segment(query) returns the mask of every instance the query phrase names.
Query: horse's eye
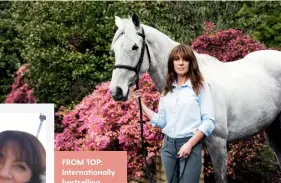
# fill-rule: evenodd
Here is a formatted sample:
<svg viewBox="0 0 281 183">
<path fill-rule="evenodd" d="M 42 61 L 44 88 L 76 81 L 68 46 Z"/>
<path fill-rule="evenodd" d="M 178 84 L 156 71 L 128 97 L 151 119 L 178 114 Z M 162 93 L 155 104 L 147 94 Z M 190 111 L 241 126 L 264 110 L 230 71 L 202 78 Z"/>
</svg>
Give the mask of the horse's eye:
<svg viewBox="0 0 281 183">
<path fill-rule="evenodd" d="M 139 47 L 135 44 L 132 48 L 132 50 L 137 50 Z"/>
</svg>

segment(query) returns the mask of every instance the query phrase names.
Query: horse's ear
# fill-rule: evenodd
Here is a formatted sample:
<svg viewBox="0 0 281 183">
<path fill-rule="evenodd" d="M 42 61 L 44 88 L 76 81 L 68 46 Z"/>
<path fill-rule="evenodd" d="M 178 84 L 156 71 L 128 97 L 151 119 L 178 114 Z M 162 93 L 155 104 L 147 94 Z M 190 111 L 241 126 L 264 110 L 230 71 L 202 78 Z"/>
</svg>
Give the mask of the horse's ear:
<svg viewBox="0 0 281 183">
<path fill-rule="evenodd" d="M 115 16 L 115 23 L 118 28 L 120 28 L 122 24 L 122 20 L 119 18 L 121 17 Z"/>
<path fill-rule="evenodd" d="M 137 28 L 140 26 L 140 20 L 137 14 L 135 13 L 133 13 L 132 16 L 132 20 L 134 24 Z"/>
</svg>

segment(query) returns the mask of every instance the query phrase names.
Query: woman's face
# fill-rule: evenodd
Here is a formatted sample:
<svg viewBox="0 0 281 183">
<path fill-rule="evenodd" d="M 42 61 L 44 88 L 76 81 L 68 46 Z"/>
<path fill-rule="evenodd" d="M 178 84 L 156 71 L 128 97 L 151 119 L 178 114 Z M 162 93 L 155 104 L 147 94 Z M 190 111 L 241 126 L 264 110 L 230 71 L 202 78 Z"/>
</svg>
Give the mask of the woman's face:
<svg viewBox="0 0 281 183">
<path fill-rule="evenodd" d="M 173 61 L 174 67 L 174 69 L 178 76 L 186 76 L 187 73 L 189 69 L 189 62 L 187 60 L 183 60 L 180 56 L 181 55 L 179 55 L 175 57 Z"/>
<path fill-rule="evenodd" d="M 6 147 L 3 151 L 0 151 L 0 183 L 28 183 L 30 180 L 32 175 L 31 170 L 27 163 L 23 161 L 17 159 L 15 155 L 10 147 Z"/>
</svg>

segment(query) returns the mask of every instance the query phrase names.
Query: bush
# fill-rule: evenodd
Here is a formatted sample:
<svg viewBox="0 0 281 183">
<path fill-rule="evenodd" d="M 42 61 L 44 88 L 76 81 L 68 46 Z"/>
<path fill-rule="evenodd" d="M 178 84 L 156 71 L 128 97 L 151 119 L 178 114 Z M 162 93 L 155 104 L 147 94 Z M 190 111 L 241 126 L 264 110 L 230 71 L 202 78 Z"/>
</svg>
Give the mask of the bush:
<svg viewBox="0 0 281 183">
<path fill-rule="evenodd" d="M 60 130 L 56 132 L 55 141 L 55 150 L 80 151 L 86 151 L 115 150 L 128 151 L 128 173 L 137 177 L 141 175 L 141 170 L 143 170 L 143 161 L 142 157 L 140 133 L 139 114 L 139 109 L 135 102 L 132 98 L 126 102 L 115 102 L 110 95 L 109 86 L 109 82 L 104 82 L 97 86 L 95 91 L 90 95 L 84 98 L 82 102 L 75 107 L 74 110 L 68 111 L 64 111 L 64 109 L 57 113 L 56 125 Z M 152 127 L 146 116 L 144 116 L 144 136 L 146 140 L 146 145 L 148 153 L 147 160 L 150 164 L 153 157 L 158 156 L 160 151 L 162 135 L 160 129 Z M 160 95 L 150 78 L 146 73 L 141 79 L 140 86 L 144 91 L 143 100 L 152 110 L 156 110 Z"/>
<path fill-rule="evenodd" d="M 237 20 L 235 24 L 237 28 L 238 28 L 253 36 L 253 38 L 262 42 L 269 47 L 281 48 L 281 38 L 280 34 L 281 28 L 281 17 L 280 12 L 281 6 L 281 2 L 275 1 L 269 2 L 248 2 L 244 3 L 240 10 L 237 12 L 235 20 Z"/>
<path fill-rule="evenodd" d="M 12 88 L 11 92 L 10 92 L 5 101 L 5 103 L 36 103 L 36 100 L 34 96 L 33 97 L 33 92 L 31 88 L 25 83 L 24 78 L 25 73 L 26 75 L 28 64 L 24 64 L 24 65 L 20 67 L 18 71 L 16 72 L 16 76 L 14 80 L 14 82 L 11 88 Z"/>
<path fill-rule="evenodd" d="M 18 33 L 15 28 L 16 24 L 13 20 L 12 15 L 12 2 L 6 2 L 0 1 L 0 18 L 1 16 L 0 23 L 0 103 L 4 102 L 5 99 L 10 91 L 10 87 L 13 82 L 13 78 L 20 66 L 24 63 L 23 59 L 20 54 L 20 51 L 23 47 L 21 40 L 19 38 Z"/>
<path fill-rule="evenodd" d="M 199 53 L 207 54 L 215 57 L 219 60 L 223 62 L 235 61 L 242 58 L 249 53 L 255 51 L 262 50 L 266 48 L 259 42 L 251 38 L 247 35 L 245 35 L 240 31 L 235 29 L 219 30 L 215 30 L 215 25 L 210 22 L 205 22 L 205 32 L 200 36 L 195 39 L 192 44 L 192 47 Z"/>
<path fill-rule="evenodd" d="M 39 103 L 44 102 L 55 103 L 57 108 L 61 105 L 68 105 L 76 103 L 93 90 L 94 86 L 102 81 L 109 79 L 109 70 L 111 70 L 113 59 L 111 55 L 107 54 L 109 49 L 111 36 L 113 36 L 112 27 L 107 23 L 108 19 L 103 16 L 102 10 L 106 4 L 105 2 L 94 3 L 86 2 L 79 3 L 69 2 L 36 2 L 32 4 L 32 8 L 27 16 L 32 17 L 30 21 L 18 28 L 22 30 L 22 34 L 26 47 L 22 53 L 24 57 L 29 63 L 28 84 L 32 87 Z"/>
</svg>

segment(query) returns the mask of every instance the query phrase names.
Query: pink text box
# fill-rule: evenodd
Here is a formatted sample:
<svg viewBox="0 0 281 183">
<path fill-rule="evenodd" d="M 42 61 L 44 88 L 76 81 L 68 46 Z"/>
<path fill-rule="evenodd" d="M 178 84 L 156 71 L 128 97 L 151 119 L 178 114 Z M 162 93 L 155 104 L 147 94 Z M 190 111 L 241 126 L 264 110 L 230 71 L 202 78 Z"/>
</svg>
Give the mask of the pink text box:
<svg viewBox="0 0 281 183">
<path fill-rule="evenodd" d="M 122 183 L 127 183 L 127 151 L 55 151 L 55 182 L 66 183 L 111 183 L 115 182 Z"/>
</svg>

